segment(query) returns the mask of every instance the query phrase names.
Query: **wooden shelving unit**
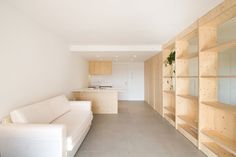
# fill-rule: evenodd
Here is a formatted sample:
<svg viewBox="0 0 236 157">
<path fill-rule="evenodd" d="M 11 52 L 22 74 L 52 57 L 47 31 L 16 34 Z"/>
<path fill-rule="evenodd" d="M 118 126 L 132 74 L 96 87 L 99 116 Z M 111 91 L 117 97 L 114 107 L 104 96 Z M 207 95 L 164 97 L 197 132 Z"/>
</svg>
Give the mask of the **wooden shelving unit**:
<svg viewBox="0 0 236 157">
<path fill-rule="evenodd" d="M 176 40 L 176 76 L 177 74 L 176 81 L 176 121 L 177 129 L 188 139 L 196 146 L 198 146 L 198 107 L 199 109 L 198 102 L 198 88 L 191 88 L 198 85 L 199 74 L 198 73 L 198 59 L 199 55 L 198 50 L 199 52 L 198 46 L 199 48 L 198 39 L 198 22 L 195 22 L 180 35 Z"/>
<path fill-rule="evenodd" d="M 227 22 L 227 31 L 223 31 L 223 33 L 227 32 L 231 30 L 235 30 L 235 23 L 230 30 L 230 21 L 236 22 L 236 0 L 224 0 L 224 2 L 219 5 L 204 16 L 199 19 L 194 23 L 163 46 L 162 57 L 162 79 L 163 111 L 162 116 L 181 133 L 209 157 L 236 157 L 236 104 L 229 104 L 221 102 L 222 100 L 219 95 L 223 91 L 220 87 L 221 81 L 228 81 L 227 88 L 234 88 L 228 84 L 236 80 L 235 64 L 223 64 L 224 67 L 221 70 L 225 68 L 233 69 L 233 72 L 226 72 L 220 73 L 220 56 L 226 51 L 236 51 L 236 37 L 232 33 L 225 35 L 219 32 L 219 28 Z M 171 67 L 166 67 L 164 62 L 173 48 L 176 52 L 175 63 L 175 74 L 169 72 Z M 171 89 L 167 83 L 172 80 L 176 83 L 173 84 L 174 89 Z M 232 63 L 236 58 L 230 58 Z M 234 92 L 234 90 L 230 90 L 228 93 Z"/>
<path fill-rule="evenodd" d="M 236 157 L 236 106 L 220 102 L 219 90 L 223 90 L 218 87 L 219 81 L 229 79 L 236 78 L 234 74 L 225 75 L 220 73 L 220 69 L 224 66 L 224 68 L 228 68 L 224 65 L 220 64 L 220 60 L 221 54 L 233 48 L 236 48 L 236 37 L 229 39 L 230 35 L 224 35 L 224 33 L 228 33 L 230 31 L 230 26 L 228 22 L 232 20 L 236 17 L 236 1 L 227 0 L 223 3 L 214 9 L 208 14 L 203 17 L 199 20 L 199 65 L 199 83 L 200 81 L 199 90 L 199 149 L 203 151 L 207 155 L 210 157 L 216 156 L 223 157 Z M 220 29 L 223 28 L 225 23 L 227 24 L 227 28 L 229 31 L 224 31 L 220 32 Z M 228 36 L 222 42 L 224 36 Z"/>
<path fill-rule="evenodd" d="M 176 118 L 175 111 L 176 113 L 175 91 L 175 79 L 176 79 L 174 71 L 175 71 L 175 66 L 166 65 L 166 63 L 165 62 L 170 53 L 174 50 L 175 50 L 175 44 L 174 42 L 170 42 L 163 47 L 162 58 L 163 68 L 162 72 L 163 70 L 163 116 L 169 123 L 175 127 Z"/>
</svg>

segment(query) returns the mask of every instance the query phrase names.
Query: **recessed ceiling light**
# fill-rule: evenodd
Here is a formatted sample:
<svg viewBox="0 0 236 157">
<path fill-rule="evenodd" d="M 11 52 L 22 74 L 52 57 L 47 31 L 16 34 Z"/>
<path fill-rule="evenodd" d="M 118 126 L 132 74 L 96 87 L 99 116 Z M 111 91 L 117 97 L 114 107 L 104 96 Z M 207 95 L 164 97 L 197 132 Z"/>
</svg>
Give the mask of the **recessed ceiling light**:
<svg viewBox="0 0 236 157">
<path fill-rule="evenodd" d="M 132 56 L 135 58 L 138 56 L 134 55 Z"/>
<path fill-rule="evenodd" d="M 98 55 L 95 56 L 98 58 L 100 58 L 100 56 Z"/>
<path fill-rule="evenodd" d="M 120 56 L 115 56 L 117 58 Z"/>
</svg>

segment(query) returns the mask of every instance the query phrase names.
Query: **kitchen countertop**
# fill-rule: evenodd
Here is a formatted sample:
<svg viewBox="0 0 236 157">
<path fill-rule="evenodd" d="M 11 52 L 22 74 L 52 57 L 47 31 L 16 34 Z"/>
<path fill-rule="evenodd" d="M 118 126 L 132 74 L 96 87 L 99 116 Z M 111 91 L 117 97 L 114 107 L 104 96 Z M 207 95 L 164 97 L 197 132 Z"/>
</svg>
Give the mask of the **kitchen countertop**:
<svg viewBox="0 0 236 157">
<path fill-rule="evenodd" d="M 118 89 L 113 88 L 99 89 L 85 88 L 83 89 L 75 90 L 72 92 L 118 92 Z"/>
</svg>

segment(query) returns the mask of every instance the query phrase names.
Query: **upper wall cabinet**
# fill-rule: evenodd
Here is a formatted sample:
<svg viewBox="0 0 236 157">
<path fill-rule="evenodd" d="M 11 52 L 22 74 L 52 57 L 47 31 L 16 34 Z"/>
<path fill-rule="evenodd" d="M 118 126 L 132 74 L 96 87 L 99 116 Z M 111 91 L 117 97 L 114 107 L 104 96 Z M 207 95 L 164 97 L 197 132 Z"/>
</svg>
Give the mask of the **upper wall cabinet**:
<svg viewBox="0 0 236 157">
<path fill-rule="evenodd" d="M 112 73 L 112 62 L 110 61 L 90 61 L 89 64 L 89 74 L 92 75 L 111 75 Z"/>
</svg>

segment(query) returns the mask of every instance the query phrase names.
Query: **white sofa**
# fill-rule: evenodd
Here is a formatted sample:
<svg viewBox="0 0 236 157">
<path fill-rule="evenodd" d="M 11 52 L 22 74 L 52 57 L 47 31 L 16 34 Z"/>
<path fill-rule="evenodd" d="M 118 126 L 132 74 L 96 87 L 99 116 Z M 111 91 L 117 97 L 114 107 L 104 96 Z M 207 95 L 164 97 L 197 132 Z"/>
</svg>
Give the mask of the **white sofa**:
<svg viewBox="0 0 236 157">
<path fill-rule="evenodd" d="M 20 108 L 15 110 L 10 113 L 9 117 L 5 118 L 0 126 L 0 156 L 3 157 L 73 157 L 84 139 L 90 128 L 93 117 L 91 109 L 91 102 L 87 101 L 68 101 L 66 97 L 62 95 L 37 103 Z"/>
</svg>

